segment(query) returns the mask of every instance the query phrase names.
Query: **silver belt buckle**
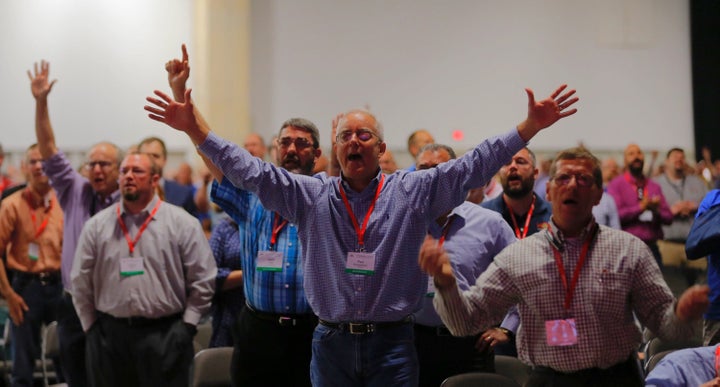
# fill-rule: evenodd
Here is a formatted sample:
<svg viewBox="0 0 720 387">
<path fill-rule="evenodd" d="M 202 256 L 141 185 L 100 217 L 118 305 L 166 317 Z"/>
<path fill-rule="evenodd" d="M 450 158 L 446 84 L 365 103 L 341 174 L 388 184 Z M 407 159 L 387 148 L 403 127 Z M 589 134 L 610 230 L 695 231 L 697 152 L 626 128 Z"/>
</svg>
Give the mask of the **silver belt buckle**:
<svg viewBox="0 0 720 387">
<path fill-rule="evenodd" d="M 348 329 L 351 334 L 360 334 L 373 333 L 374 331 L 374 324 L 370 323 L 348 323 Z"/>
</svg>

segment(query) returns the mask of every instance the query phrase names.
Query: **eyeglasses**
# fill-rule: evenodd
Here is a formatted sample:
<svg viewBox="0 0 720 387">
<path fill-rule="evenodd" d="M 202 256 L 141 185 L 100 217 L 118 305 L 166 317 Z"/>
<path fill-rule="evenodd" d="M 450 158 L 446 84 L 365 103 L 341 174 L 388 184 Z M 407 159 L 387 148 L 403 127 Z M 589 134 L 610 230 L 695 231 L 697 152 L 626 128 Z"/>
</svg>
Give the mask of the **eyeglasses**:
<svg viewBox="0 0 720 387">
<path fill-rule="evenodd" d="M 312 142 L 305 138 L 300 137 L 294 138 L 288 137 L 284 137 L 278 140 L 278 144 L 283 148 L 289 148 L 291 144 L 294 144 L 297 149 L 303 149 L 308 147 L 313 146 L 313 142 Z"/>
<path fill-rule="evenodd" d="M 591 187 L 595 182 L 594 176 L 583 174 L 560 174 L 555 176 L 552 180 L 557 184 L 562 186 L 569 185 L 572 179 L 575 178 L 576 184 L 580 187 Z"/>
<path fill-rule="evenodd" d="M 346 143 L 352 140 L 353 136 L 357 136 L 358 140 L 361 142 L 366 142 L 370 141 L 373 137 L 377 137 L 377 135 L 371 131 L 366 129 L 360 129 L 356 131 L 345 130 L 337 134 L 336 138 L 336 142 L 341 144 Z"/>
<path fill-rule="evenodd" d="M 89 161 L 85 163 L 85 168 L 90 169 L 90 170 L 94 169 L 96 165 L 101 167 L 101 169 L 107 169 L 111 167 L 114 163 L 109 161 Z"/>
</svg>

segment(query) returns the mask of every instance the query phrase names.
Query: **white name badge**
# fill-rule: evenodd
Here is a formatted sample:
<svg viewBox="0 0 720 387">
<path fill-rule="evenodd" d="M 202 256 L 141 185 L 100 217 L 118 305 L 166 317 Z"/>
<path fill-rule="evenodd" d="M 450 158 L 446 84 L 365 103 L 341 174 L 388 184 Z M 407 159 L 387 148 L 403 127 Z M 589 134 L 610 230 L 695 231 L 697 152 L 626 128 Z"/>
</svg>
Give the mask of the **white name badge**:
<svg viewBox="0 0 720 387">
<path fill-rule="evenodd" d="M 428 281 L 427 288 L 426 297 L 434 297 L 436 290 L 434 283 L 434 278 L 431 276 L 428 277 Z"/>
<path fill-rule="evenodd" d="M 652 222 L 653 220 L 653 212 L 649 210 L 645 210 L 640 214 L 638 219 L 642 222 Z"/>
<path fill-rule="evenodd" d="M 39 259 L 40 253 L 39 245 L 36 243 L 29 243 L 28 248 L 28 255 L 30 260 L 36 261 Z"/>
<path fill-rule="evenodd" d="M 126 258 L 120 258 L 120 274 L 123 276 L 132 276 L 137 275 L 144 274 L 144 262 L 142 257 L 128 257 Z"/>
<path fill-rule="evenodd" d="M 268 271 L 277 272 L 282 271 L 283 257 L 282 252 L 276 251 L 259 251 L 258 253 L 256 269 L 258 271 Z"/>
<path fill-rule="evenodd" d="M 374 275 L 375 261 L 376 257 L 374 252 L 349 252 L 347 258 L 345 271 L 348 273 L 366 275 Z"/>
<path fill-rule="evenodd" d="M 561 319 L 557 320 L 545 321 L 547 345 L 552 346 L 569 346 L 577 344 L 577 333 L 575 321 L 574 319 Z"/>
</svg>

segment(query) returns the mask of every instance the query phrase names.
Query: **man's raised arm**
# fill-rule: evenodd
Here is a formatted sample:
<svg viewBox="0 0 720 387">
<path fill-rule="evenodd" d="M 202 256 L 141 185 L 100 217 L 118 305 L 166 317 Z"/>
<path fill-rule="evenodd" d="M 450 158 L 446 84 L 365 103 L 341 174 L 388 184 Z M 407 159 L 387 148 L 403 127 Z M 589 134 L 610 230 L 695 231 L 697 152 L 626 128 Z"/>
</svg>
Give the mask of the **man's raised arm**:
<svg viewBox="0 0 720 387">
<path fill-rule="evenodd" d="M 49 63 L 43 60 L 40 64 L 40 68 L 38 70 L 38 63 L 34 63 L 34 74 L 29 69 L 27 73 L 31 83 L 31 90 L 36 102 L 36 111 L 35 128 L 38 146 L 40 152 L 43 159 L 48 159 L 58 152 L 49 115 L 47 97 L 56 81 L 49 82 Z"/>
</svg>

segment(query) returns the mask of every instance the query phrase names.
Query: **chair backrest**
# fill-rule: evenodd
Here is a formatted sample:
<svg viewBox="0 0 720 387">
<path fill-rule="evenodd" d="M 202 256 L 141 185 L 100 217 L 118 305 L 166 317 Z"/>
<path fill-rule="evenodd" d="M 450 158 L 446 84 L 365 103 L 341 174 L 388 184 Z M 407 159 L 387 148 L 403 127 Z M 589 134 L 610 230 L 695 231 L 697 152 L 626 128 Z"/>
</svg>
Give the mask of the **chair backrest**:
<svg viewBox="0 0 720 387">
<path fill-rule="evenodd" d="M 209 348 L 210 341 L 212 333 L 212 325 L 210 321 L 206 321 L 197 325 L 197 333 L 194 339 L 194 345 L 197 353 L 201 350 Z"/>
<path fill-rule="evenodd" d="M 59 371 L 54 369 L 53 363 L 53 359 L 60 357 L 60 351 L 59 338 L 57 329 L 58 321 L 53 321 L 45 327 L 43 331 L 41 357 L 41 363 L 44 386 L 52 386 L 67 385 L 65 384 L 50 384 L 50 380 L 54 380 L 57 376 L 56 375 Z"/>
<path fill-rule="evenodd" d="M 645 359 L 648 360 L 658 353 L 673 349 L 679 349 L 697 347 L 703 344 L 701 338 L 688 338 L 687 340 L 677 341 L 667 341 L 663 340 L 658 337 L 654 337 L 649 341 L 645 350 Z"/>
<path fill-rule="evenodd" d="M 496 373 L 512 379 L 518 384 L 522 386 L 526 383 L 529 378 L 532 369 L 533 368 L 521 362 L 518 358 L 511 356 L 499 355 L 495 355 L 495 367 Z"/>
<path fill-rule="evenodd" d="M 512 379 L 503 375 L 492 373 L 485 373 L 473 372 L 471 373 L 465 373 L 448 377 L 441 385 L 441 387 L 474 387 L 478 386 L 491 387 L 520 387 L 521 385 L 517 383 Z"/>
<path fill-rule="evenodd" d="M 645 365 L 645 375 L 649 374 L 658 363 L 667 355 L 677 350 L 675 349 L 669 349 L 671 350 L 666 350 L 655 354 L 648 359 Z"/>
<path fill-rule="evenodd" d="M 218 348 L 210 348 L 202 350 L 195 355 L 190 372 L 190 387 L 231 387 L 231 364 L 233 349 L 232 347 L 220 347 Z"/>
</svg>

